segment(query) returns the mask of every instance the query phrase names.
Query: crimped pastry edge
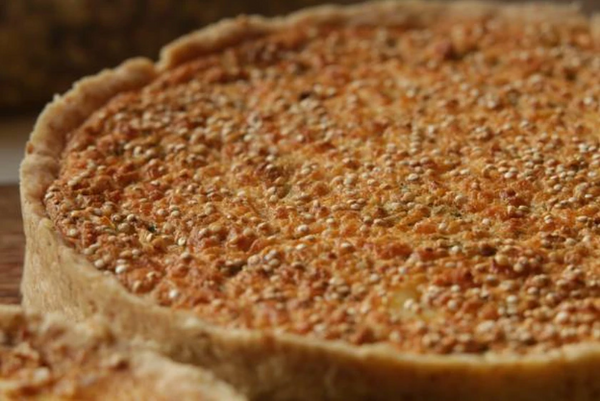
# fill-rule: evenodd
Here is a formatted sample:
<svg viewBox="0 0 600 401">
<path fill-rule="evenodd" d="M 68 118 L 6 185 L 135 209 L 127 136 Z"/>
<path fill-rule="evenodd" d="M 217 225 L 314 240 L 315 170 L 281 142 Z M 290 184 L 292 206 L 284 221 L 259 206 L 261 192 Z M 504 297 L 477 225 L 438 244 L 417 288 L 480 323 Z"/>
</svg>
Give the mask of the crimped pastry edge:
<svg viewBox="0 0 600 401">
<path fill-rule="evenodd" d="M 479 15 L 493 13 L 524 21 L 546 20 L 577 24 L 591 24 L 595 39 L 600 42 L 600 16 L 584 17 L 572 6 L 530 5 L 502 5 L 497 3 L 461 2 L 445 3 L 409 1 L 370 3 L 354 6 L 324 6 L 305 10 L 280 18 L 245 17 L 223 21 L 181 38 L 164 48 L 158 65 L 142 58 L 129 61 L 117 68 L 80 81 L 65 95 L 54 100 L 41 115 L 32 134 L 21 169 L 21 195 L 27 242 L 25 270 L 22 286 L 25 306 L 31 310 L 58 311 L 72 319 L 80 320 L 96 313 L 108 316 L 124 338 L 140 340 L 177 360 L 208 367 L 254 399 L 267 400 L 437 400 L 555 400 L 569 401 L 598 400 L 600 396 L 600 343 L 587 343 L 565 346 L 544 354 L 425 355 L 402 353 L 384 344 L 353 346 L 342 342 L 324 341 L 288 334 L 276 334 L 252 330 L 230 330 L 207 324 L 190 312 L 174 310 L 158 306 L 151 301 L 129 293 L 112 277 L 106 277 L 64 242 L 47 217 L 42 200 L 45 191 L 57 174 L 62 150 L 68 133 L 83 123 L 93 112 L 119 93 L 143 87 L 159 74 L 192 59 L 245 41 L 300 24 L 317 24 L 330 22 L 380 24 L 401 21 L 416 23 L 434 20 L 440 15 Z"/>
</svg>

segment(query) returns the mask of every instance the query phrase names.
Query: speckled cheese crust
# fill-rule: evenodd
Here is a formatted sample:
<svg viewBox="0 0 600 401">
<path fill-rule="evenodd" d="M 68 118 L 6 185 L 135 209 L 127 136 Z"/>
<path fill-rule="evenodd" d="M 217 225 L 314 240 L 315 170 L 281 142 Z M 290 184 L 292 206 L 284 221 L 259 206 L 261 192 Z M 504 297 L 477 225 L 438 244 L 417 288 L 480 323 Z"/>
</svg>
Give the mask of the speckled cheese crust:
<svg viewBox="0 0 600 401">
<path fill-rule="evenodd" d="M 36 310 L 59 310 L 77 320 L 94 313 L 106 314 L 121 335 L 141 337 L 175 359 L 209 367 L 256 400 L 549 400 L 598 400 L 600 359 L 598 339 L 598 191 L 599 38 L 596 22 L 566 7 L 469 3 L 383 2 L 358 6 L 318 8 L 278 19 L 242 18 L 222 23 L 183 38 L 166 48 L 158 66 L 139 59 L 86 80 L 48 107 L 35 128 L 22 169 L 23 205 L 28 243 L 23 289 L 25 305 Z"/>
<path fill-rule="evenodd" d="M 130 291 L 149 294 L 161 305 L 194 310 L 202 319 L 230 327 L 271 329 L 355 343 L 389 342 L 406 351 L 429 352 L 537 351 L 575 342 L 600 339 L 600 154 L 599 147 L 600 56 L 587 26 L 541 22 L 524 27 L 520 22 L 489 16 L 437 21 L 433 26 L 303 26 L 238 45 L 219 53 L 199 58 L 163 74 L 148 87 L 116 97 L 71 134 L 58 178 L 44 197 L 49 214 L 67 241 L 86 255 L 96 268 L 113 272 Z"/>
</svg>

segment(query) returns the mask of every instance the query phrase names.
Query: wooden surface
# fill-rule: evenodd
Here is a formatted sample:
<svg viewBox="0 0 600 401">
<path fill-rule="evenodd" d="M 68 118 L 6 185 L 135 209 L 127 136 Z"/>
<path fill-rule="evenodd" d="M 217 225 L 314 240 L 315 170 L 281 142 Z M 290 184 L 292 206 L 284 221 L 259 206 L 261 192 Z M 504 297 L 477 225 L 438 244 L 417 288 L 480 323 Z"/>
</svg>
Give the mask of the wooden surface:
<svg viewBox="0 0 600 401">
<path fill-rule="evenodd" d="M 19 191 L 17 185 L 0 186 L 0 303 L 19 303 L 19 287 L 22 265 L 24 246 L 24 240 L 19 200 Z"/>
</svg>

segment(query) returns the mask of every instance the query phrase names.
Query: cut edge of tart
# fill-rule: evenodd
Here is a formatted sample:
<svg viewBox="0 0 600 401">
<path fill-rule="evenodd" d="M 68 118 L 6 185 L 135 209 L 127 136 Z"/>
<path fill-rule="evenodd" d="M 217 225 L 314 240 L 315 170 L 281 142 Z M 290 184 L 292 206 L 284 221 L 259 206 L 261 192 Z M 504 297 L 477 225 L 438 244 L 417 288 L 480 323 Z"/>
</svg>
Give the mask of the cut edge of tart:
<svg viewBox="0 0 600 401">
<path fill-rule="evenodd" d="M 142 399 L 159 401 L 172 399 L 193 401 L 200 400 L 242 400 L 229 386 L 218 380 L 210 373 L 185 365 L 177 364 L 148 350 L 139 349 L 116 338 L 106 322 L 101 319 L 94 319 L 75 326 L 69 324 L 57 315 L 43 316 L 25 313 L 20 307 L 0 305 L 0 398 L 7 400 L 124 400 Z"/>
<path fill-rule="evenodd" d="M 48 188 L 57 177 L 68 134 L 78 128 L 97 110 L 118 94 L 147 86 L 162 72 L 171 70 L 195 58 L 222 50 L 253 38 L 257 38 L 297 26 L 338 23 L 351 24 L 387 24 L 405 21 L 435 21 L 440 15 L 455 16 L 499 15 L 524 22 L 542 20 L 591 24 L 595 41 L 599 39 L 598 18 L 587 19 L 570 7 L 539 5 L 513 6 L 464 2 L 449 4 L 407 2 L 403 3 L 375 3 L 346 7 L 327 6 L 299 12 L 288 17 L 271 19 L 248 17 L 222 22 L 187 36 L 166 47 L 157 66 L 144 59 L 132 60 L 117 68 L 78 82 L 69 93 L 50 104 L 39 118 L 27 148 L 21 171 L 21 193 L 27 243 L 25 274 L 22 287 L 25 305 L 33 310 L 58 311 L 77 321 L 98 312 L 109 317 L 119 332 L 128 337 L 140 337 L 176 360 L 207 366 L 255 399 L 373 399 L 377 400 L 420 399 L 478 399 L 501 400 L 511 397 L 518 399 L 591 400 L 600 392 L 596 371 L 600 365 L 600 346 L 595 342 L 566 345 L 541 354 L 524 355 L 488 353 L 472 355 L 454 354 L 448 355 L 402 353 L 384 343 L 356 346 L 340 341 L 328 341 L 297 335 L 267 331 L 223 328 L 207 323 L 191 312 L 161 307 L 151 300 L 129 293 L 116 280 L 101 273 L 84 257 L 67 244 L 48 217 L 43 198 Z"/>
</svg>

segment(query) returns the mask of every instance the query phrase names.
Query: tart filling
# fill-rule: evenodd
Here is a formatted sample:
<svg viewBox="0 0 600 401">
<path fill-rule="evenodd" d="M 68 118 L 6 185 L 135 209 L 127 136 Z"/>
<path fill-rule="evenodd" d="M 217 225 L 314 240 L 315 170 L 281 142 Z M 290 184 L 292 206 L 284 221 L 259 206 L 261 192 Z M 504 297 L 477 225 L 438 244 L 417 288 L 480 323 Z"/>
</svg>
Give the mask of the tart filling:
<svg viewBox="0 0 600 401">
<path fill-rule="evenodd" d="M 85 255 L 95 267 L 115 276 L 127 289 L 169 307 L 192 310 L 203 319 L 221 326 L 279 331 L 359 344 L 387 342 L 404 351 L 423 353 L 539 352 L 571 343 L 600 340 L 600 53 L 587 24 L 520 23 L 504 18 L 458 18 L 454 16 L 431 25 L 405 24 L 385 27 L 328 25 L 299 27 L 246 42 L 162 73 L 153 83 L 140 90 L 119 95 L 70 135 L 59 176 L 44 196 L 48 214 L 67 242 Z"/>
</svg>

